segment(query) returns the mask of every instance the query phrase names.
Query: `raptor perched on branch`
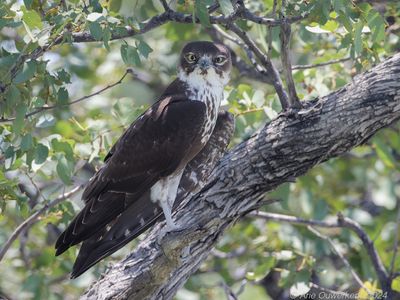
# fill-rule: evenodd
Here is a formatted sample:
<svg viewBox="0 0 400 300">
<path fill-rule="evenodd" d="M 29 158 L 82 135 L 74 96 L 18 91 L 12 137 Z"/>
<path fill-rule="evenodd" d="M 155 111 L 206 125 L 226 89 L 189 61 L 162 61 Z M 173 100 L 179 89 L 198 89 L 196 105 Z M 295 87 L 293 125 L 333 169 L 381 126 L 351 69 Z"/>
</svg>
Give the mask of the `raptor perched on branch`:
<svg viewBox="0 0 400 300">
<path fill-rule="evenodd" d="M 177 228 L 172 219 L 172 211 L 180 201 L 175 201 L 179 184 L 185 168 L 207 144 L 217 122 L 219 106 L 223 97 L 223 89 L 229 80 L 231 65 L 230 51 L 224 45 L 201 41 L 188 43 L 182 50 L 178 68 L 178 78 L 171 83 L 155 104 L 142 114 L 123 134 L 105 157 L 105 164 L 93 177 L 89 182 L 82 197 L 86 205 L 56 241 L 56 255 L 60 255 L 70 247 L 79 243 L 83 243 L 73 269 L 71 277 L 76 278 L 100 260 L 116 251 L 143 232 L 157 221 L 165 217 L 168 231 Z"/>
</svg>

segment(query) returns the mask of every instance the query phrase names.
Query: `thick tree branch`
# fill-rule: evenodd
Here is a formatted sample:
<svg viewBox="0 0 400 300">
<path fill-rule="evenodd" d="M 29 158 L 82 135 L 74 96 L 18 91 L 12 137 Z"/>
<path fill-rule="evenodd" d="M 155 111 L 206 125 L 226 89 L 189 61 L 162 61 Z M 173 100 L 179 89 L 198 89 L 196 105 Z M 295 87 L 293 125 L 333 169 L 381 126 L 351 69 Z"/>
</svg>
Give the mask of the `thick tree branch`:
<svg viewBox="0 0 400 300">
<path fill-rule="evenodd" d="M 380 129 L 388 126 L 400 118 L 400 53 L 355 78 L 353 82 L 326 96 L 310 101 L 304 102 L 306 106 L 296 118 L 281 116 L 271 122 L 246 141 L 238 145 L 223 158 L 211 175 L 206 185 L 174 214 L 175 223 L 184 230 L 177 232 L 170 232 L 161 237 L 159 233 L 164 224 L 157 225 L 132 253 L 123 260 L 115 265 L 89 289 L 82 299 L 172 299 L 176 292 L 197 269 L 206 258 L 225 230 L 241 217 L 258 206 L 265 193 L 274 189 L 279 185 L 305 173 L 317 164 L 340 155 L 365 142 Z"/>
</svg>

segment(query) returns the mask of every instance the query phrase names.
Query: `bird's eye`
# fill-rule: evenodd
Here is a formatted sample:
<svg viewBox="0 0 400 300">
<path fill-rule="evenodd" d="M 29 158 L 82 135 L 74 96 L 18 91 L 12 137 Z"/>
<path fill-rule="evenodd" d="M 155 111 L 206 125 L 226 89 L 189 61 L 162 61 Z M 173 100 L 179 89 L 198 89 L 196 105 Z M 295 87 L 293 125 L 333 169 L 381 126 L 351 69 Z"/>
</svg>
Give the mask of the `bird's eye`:
<svg viewBox="0 0 400 300">
<path fill-rule="evenodd" d="M 226 59 L 226 57 L 222 55 L 215 57 L 214 61 L 217 65 L 221 65 L 225 63 Z"/>
<path fill-rule="evenodd" d="M 197 61 L 197 58 L 195 54 L 190 52 L 191 53 L 186 54 L 185 59 L 186 57 L 186 59 L 189 63 L 193 63 Z"/>
</svg>

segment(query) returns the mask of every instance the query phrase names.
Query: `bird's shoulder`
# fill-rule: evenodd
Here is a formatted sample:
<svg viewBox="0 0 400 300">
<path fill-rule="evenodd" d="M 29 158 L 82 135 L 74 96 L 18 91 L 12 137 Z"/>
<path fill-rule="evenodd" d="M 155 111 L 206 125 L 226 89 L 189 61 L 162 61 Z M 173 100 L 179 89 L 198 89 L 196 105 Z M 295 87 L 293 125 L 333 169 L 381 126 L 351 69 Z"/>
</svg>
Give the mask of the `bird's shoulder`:
<svg viewBox="0 0 400 300">
<path fill-rule="evenodd" d="M 167 136 L 176 133 L 175 130 L 190 132 L 191 129 L 196 130 L 198 126 L 204 122 L 206 117 L 206 105 L 200 101 L 189 100 L 186 94 L 187 84 L 177 79 L 168 86 L 161 96 L 157 99 L 155 103 L 139 116 L 125 131 L 113 146 L 105 158 L 106 163 L 119 149 L 127 144 L 137 144 L 139 140 L 146 139 L 147 141 L 154 140 L 162 140 Z"/>
<path fill-rule="evenodd" d="M 207 116 L 205 104 L 200 101 L 189 100 L 181 89 L 172 90 L 167 88 L 166 93 L 131 124 L 113 146 L 105 158 L 105 164 L 93 177 L 84 191 L 83 198 L 88 199 L 108 188 L 121 191 L 129 191 L 131 185 L 134 181 L 139 185 L 142 179 L 150 177 L 158 178 L 169 173 L 181 163 L 182 158 L 186 156 L 186 152 L 190 151 L 194 141 L 201 131 Z"/>
</svg>

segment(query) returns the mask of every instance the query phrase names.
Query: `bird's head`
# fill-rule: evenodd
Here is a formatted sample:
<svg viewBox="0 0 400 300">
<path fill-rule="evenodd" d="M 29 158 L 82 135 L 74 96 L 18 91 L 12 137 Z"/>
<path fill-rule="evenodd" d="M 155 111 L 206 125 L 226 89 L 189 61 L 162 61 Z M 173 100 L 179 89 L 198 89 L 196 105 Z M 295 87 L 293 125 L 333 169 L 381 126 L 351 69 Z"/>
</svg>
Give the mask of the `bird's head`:
<svg viewBox="0 0 400 300">
<path fill-rule="evenodd" d="M 180 56 L 179 73 L 179 78 L 183 81 L 187 82 L 190 85 L 204 84 L 212 86 L 224 86 L 229 80 L 229 76 L 232 65 L 230 51 L 226 46 L 208 41 L 197 41 L 188 43 L 183 49 Z"/>
</svg>

